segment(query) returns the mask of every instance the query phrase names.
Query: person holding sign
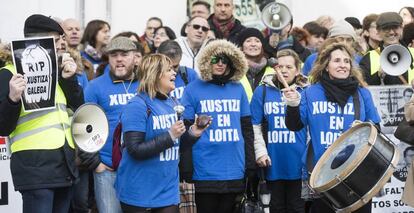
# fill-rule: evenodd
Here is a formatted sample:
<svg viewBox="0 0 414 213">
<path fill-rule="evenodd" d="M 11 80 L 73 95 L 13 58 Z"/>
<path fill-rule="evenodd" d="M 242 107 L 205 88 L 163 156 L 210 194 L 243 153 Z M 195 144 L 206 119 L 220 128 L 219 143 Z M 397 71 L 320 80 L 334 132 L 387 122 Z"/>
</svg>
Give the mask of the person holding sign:
<svg viewBox="0 0 414 213">
<path fill-rule="evenodd" d="M 275 71 L 280 72 L 283 78 L 281 81 L 277 74 L 268 74 L 263 77 L 262 83 L 255 91 L 251 103 L 252 120 L 255 138 L 254 146 L 255 150 L 256 161 L 259 166 L 266 168 L 266 178 L 271 191 L 270 212 L 304 212 L 305 203 L 301 198 L 302 178 L 302 163 L 301 159 L 306 147 L 306 127 L 297 132 L 289 131 L 285 125 L 285 106 L 281 91 L 285 87 L 282 81 L 294 86 L 298 92 L 302 92 L 307 84 L 307 79 L 299 72 L 301 62 L 298 55 L 294 51 L 289 49 L 285 49 L 277 53 L 278 64 Z"/>
<path fill-rule="evenodd" d="M 373 102 L 371 94 L 367 88 L 360 71 L 355 67 L 353 62 L 352 51 L 346 44 L 340 43 L 333 43 L 320 50 L 317 60 L 313 69 L 310 74 L 310 78 L 313 84 L 306 89 L 301 94 L 291 86 L 283 91 L 287 106 L 285 122 L 288 129 L 295 131 L 299 131 L 305 128 L 309 129 L 309 133 L 311 138 L 311 144 L 313 151 L 313 156 L 312 163 L 314 166 L 325 151 L 340 135 L 351 127 L 352 122 L 356 120 L 365 121 L 370 121 L 379 126 L 380 120 L 377 110 Z M 335 212 L 321 199 L 316 199 L 312 205 L 312 212 Z M 371 202 L 370 202 L 356 212 L 371 212 Z"/>
<path fill-rule="evenodd" d="M 9 136 L 12 156 L 10 166 L 15 189 L 22 194 L 23 204 L 23 212 L 59 212 L 66 213 L 69 209 L 70 200 L 72 196 L 72 186 L 78 176 L 78 172 L 75 162 L 75 148 L 70 131 L 70 121 L 66 110 L 69 106 L 74 112 L 83 102 L 83 95 L 82 90 L 78 85 L 75 74 L 76 66 L 72 58 L 66 57 L 59 66 L 61 72 L 55 94 L 56 106 L 50 109 L 26 112 L 23 111 L 21 97 L 25 90 L 27 83 L 22 74 L 17 74 L 13 65 L 9 63 L 0 70 L 0 135 Z M 64 31 L 57 22 L 46 16 L 36 14 L 27 18 L 24 27 L 24 37 L 35 37 L 54 36 L 57 54 L 61 54 L 65 49 Z"/>
<path fill-rule="evenodd" d="M 237 195 L 243 192 L 245 188 L 244 178 L 247 174 L 250 178 L 255 175 L 255 165 L 253 141 L 253 134 L 248 99 L 243 87 L 239 81 L 245 75 L 248 68 L 247 61 L 242 51 L 233 44 L 225 40 L 210 41 L 200 54 L 199 63 L 201 78 L 194 81 L 185 88 L 182 100 L 185 109 L 183 117 L 186 123 L 192 124 L 196 116 L 211 116 L 212 120 L 211 124 L 192 147 L 193 172 L 192 178 L 195 184 L 197 212 L 201 213 L 208 212 L 232 212 L 234 201 Z"/>
</svg>

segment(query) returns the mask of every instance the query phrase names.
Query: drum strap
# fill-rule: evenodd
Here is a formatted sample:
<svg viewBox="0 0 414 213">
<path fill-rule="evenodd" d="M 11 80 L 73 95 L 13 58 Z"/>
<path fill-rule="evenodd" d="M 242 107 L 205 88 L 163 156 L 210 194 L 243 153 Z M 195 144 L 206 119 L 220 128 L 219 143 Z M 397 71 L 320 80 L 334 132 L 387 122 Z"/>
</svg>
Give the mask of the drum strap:
<svg viewBox="0 0 414 213">
<path fill-rule="evenodd" d="M 354 111 L 354 120 L 359 120 L 360 118 L 360 103 L 358 89 L 353 95 Z"/>
</svg>

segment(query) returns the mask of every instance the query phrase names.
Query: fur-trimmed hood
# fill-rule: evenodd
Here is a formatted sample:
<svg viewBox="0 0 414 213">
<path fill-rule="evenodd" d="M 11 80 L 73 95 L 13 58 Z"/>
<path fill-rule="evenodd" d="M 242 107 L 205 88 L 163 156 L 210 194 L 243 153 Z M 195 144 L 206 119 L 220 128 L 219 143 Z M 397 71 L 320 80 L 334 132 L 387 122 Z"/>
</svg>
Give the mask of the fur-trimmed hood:
<svg viewBox="0 0 414 213">
<path fill-rule="evenodd" d="M 0 44 L 0 67 L 2 67 L 6 64 L 9 63 L 13 63 L 12 58 L 11 52 L 9 44 L 1 43 Z"/>
<path fill-rule="evenodd" d="M 202 50 L 198 59 L 198 64 L 199 68 L 200 76 L 203 81 L 208 81 L 212 80 L 212 66 L 210 62 L 211 61 L 211 57 L 220 54 L 224 54 L 229 57 L 233 65 L 233 69 L 235 69 L 234 75 L 230 79 L 230 81 L 237 81 L 241 80 L 246 73 L 248 69 L 248 63 L 242 51 L 232 43 L 226 40 L 219 39 L 221 40 L 215 40 L 208 43 Z"/>
</svg>

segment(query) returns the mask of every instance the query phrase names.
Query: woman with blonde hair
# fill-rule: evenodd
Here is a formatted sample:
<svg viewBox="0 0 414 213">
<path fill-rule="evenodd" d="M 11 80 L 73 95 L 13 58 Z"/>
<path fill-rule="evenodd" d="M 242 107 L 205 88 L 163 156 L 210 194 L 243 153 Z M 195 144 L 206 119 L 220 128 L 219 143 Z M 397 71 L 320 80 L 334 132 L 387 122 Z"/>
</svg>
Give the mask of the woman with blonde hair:
<svg viewBox="0 0 414 213">
<path fill-rule="evenodd" d="M 124 146 L 123 155 L 118 169 L 115 187 L 123 212 L 135 212 L 178 213 L 179 195 L 179 175 L 178 171 L 179 151 L 179 138 L 189 142 L 196 140 L 201 134 L 203 130 L 195 125 L 191 125 L 191 131 L 186 131 L 183 121 L 179 119 L 174 108 L 178 104 L 168 95 L 175 87 L 175 80 L 176 74 L 168 57 L 160 54 L 145 56 L 141 64 L 138 79 L 140 83 L 138 93 L 125 107 L 121 117 Z"/>
<path fill-rule="evenodd" d="M 310 164 L 315 165 L 325 151 L 340 135 L 351 127 L 352 122 L 356 120 L 365 121 L 371 121 L 379 126 L 380 118 L 372 99 L 371 93 L 367 88 L 360 71 L 356 68 L 352 57 L 353 53 L 350 47 L 343 43 L 333 43 L 321 50 L 314 67 L 310 75 L 311 80 L 313 84 L 306 89 L 300 94 L 296 90 L 292 88 L 285 89 L 284 94 L 287 106 L 285 123 L 288 128 L 293 131 L 298 131 L 304 128 L 308 129 L 311 141 L 311 155 L 314 159 L 310 159 Z M 335 212 L 321 199 L 315 199 L 311 208 L 313 212 Z M 371 212 L 371 202 L 368 202 L 365 206 L 356 212 Z"/>
</svg>

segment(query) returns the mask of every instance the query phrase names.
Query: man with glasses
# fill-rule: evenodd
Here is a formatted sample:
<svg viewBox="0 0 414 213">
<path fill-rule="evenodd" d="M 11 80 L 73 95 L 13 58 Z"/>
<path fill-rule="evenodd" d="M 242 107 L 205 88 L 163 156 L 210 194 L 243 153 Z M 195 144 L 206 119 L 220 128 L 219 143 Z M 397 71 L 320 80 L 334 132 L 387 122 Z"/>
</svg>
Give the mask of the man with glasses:
<svg viewBox="0 0 414 213">
<path fill-rule="evenodd" d="M 213 31 L 216 38 L 221 39 L 225 39 L 231 41 L 232 43 L 236 43 L 238 34 L 245 28 L 238 19 L 233 16 L 233 12 L 234 8 L 233 0 L 214 0 L 214 13 L 208 18 L 208 22 L 212 31 Z"/>
<path fill-rule="evenodd" d="M 374 50 L 369 51 L 362 59 L 360 63 L 360 67 L 363 72 L 365 80 L 369 85 L 385 85 L 408 84 L 413 80 L 414 76 L 414 69 L 410 68 L 407 72 L 399 76 L 392 76 L 388 75 L 384 72 L 380 66 L 380 55 L 383 49 L 390 45 L 396 44 L 400 44 L 400 41 L 402 33 L 402 19 L 397 12 L 386 12 L 381 14 L 380 14 L 376 22 L 377 28 L 378 33 L 383 42 L 380 47 Z M 412 58 L 414 51 L 412 48 L 407 48 L 410 50 L 411 56 L 410 57 Z"/>
<path fill-rule="evenodd" d="M 210 29 L 210 28 L 206 19 L 201 17 L 192 17 L 186 27 L 187 37 L 181 37 L 176 40 L 180 46 L 183 52 L 181 61 L 179 65 L 188 67 L 193 69 L 197 71 L 198 70 L 197 59 L 198 54 L 203 47 L 204 47 L 205 41 L 207 37 L 207 33 Z"/>
<path fill-rule="evenodd" d="M 155 29 L 159 28 L 159 27 L 163 26 L 162 20 L 160 18 L 156 17 L 153 17 L 149 18 L 146 24 L 145 33 L 140 37 L 140 41 L 142 45 L 144 48 L 144 53 L 147 54 L 151 53 L 154 47 L 153 48 L 154 42 L 153 43 L 154 37 L 154 33 Z"/>
</svg>

